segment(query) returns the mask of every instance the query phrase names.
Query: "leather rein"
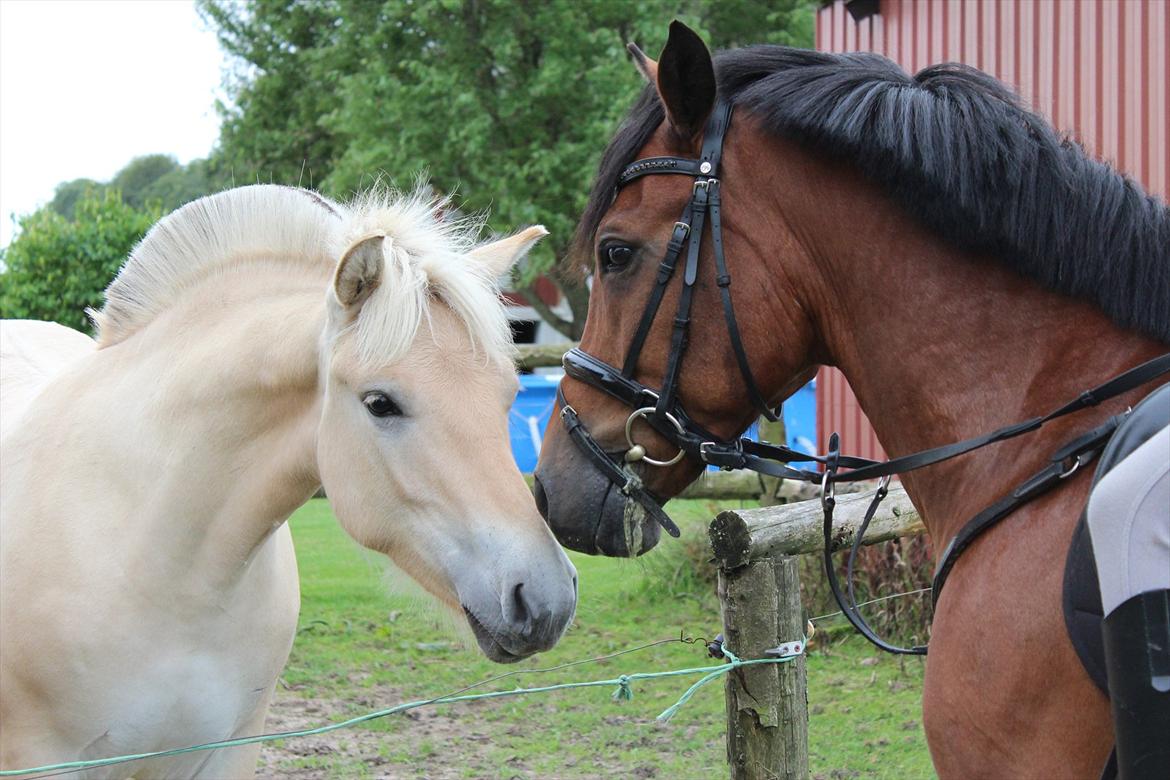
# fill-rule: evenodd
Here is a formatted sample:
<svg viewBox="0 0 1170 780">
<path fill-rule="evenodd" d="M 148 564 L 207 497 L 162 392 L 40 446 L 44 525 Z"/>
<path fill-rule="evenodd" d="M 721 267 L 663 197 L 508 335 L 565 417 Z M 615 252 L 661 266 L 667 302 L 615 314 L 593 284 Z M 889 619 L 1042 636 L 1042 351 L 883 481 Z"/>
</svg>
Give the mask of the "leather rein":
<svg viewBox="0 0 1170 780">
<path fill-rule="evenodd" d="M 631 467 L 638 461 L 657 468 L 673 465 L 685 457 L 726 470 L 745 469 L 770 476 L 822 485 L 824 565 L 832 594 L 850 623 L 876 646 L 891 653 L 925 655 L 927 646 L 897 647 L 879 638 L 860 614 L 853 588 L 853 567 L 866 531 L 884 497 L 891 476 L 918 469 L 1039 429 L 1044 423 L 1103 402 L 1170 373 L 1170 353 L 1145 362 L 1082 394 L 1054 411 L 974 438 L 883 461 L 841 455 L 836 432 L 830 437 L 827 455 L 811 455 L 777 444 L 743 438 L 725 441 L 706 430 L 687 415 L 678 399 L 679 372 L 686 348 L 703 232 L 710 225 L 715 276 L 733 352 L 753 407 L 768 420 L 777 421 L 779 410 L 770 410 L 753 377 L 735 315 L 721 235 L 719 164 L 733 109 L 729 102 L 719 100 L 706 126 L 699 159 L 665 156 L 639 159 L 625 167 L 618 179 L 617 190 L 642 176 L 668 174 L 694 177 L 691 196 L 673 230 L 649 297 L 620 370 L 575 347 L 563 356 L 565 375 L 610 395 L 633 409 L 625 424 L 626 450 L 610 454 L 595 440 L 557 385 L 561 419 L 574 443 L 625 497 L 672 536 L 681 532 Z M 958 557 L 978 536 L 1024 504 L 1060 484 L 1096 457 L 1125 415 L 1118 415 L 1054 451 L 1047 465 L 969 521 L 947 545 L 932 581 L 932 598 L 935 604 Z M 850 546 L 846 567 L 847 593 L 842 590 L 833 562 L 834 484 L 873 479 L 881 481 Z M 682 284 L 672 324 L 669 355 L 661 389 L 652 389 L 634 379 L 640 353 L 681 260 Z M 654 460 L 633 440 L 632 425 L 641 418 L 679 450 L 670 460 Z M 795 461 L 820 464 L 820 472 L 791 467 Z"/>
</svg>

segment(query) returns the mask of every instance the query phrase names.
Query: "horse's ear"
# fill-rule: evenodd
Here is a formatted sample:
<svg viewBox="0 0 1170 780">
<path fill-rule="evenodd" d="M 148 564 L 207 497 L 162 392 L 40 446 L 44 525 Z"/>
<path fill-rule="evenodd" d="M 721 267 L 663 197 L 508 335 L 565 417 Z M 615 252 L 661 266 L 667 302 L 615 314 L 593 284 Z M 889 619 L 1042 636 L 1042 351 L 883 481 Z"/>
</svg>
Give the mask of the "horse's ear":
<svg viewBox="0 0 1170 780">
<path fill-rule="evenodd" d="M 693 141 L 701 132 L 714 106 L 716 95 L 716 80 L 710 52 L 700 37 L 687 26 L 676 20 L 670 24 L 668 40 L 658 61 L 656 71 L 658 92 L 664 106 L 668 121 L 676 134 L 685 142 Z"/>
<path fill-rule="evenodd" d="M 469 253 L 471 258 L 485 267 L 492 277 L 499 277 L 509 271 L 515 263 L 519 260 L 541 239 L 549 233 L 542 225 L 536 225 L 511 236 L 477 247 Z"/>
<path fill-rule="evenodd" d="M 635 66 L 646 80 L 649 84 L 657 84 L 658 70 L 658 63 L 646 55 L 635 43 L 631 42 L 626 47 L 630 55 Z"/>
<path fill-rule="evenodd" d="M 333 290 L 338 302 L 344 308 L 359 308 L 377 287 L 381 281 L 385 259 L 386 244 L 391 240 L 382 234 L 376 234 L 359 240 L 347 249 L 340 260 L 334 275 Z"/>
</svg>

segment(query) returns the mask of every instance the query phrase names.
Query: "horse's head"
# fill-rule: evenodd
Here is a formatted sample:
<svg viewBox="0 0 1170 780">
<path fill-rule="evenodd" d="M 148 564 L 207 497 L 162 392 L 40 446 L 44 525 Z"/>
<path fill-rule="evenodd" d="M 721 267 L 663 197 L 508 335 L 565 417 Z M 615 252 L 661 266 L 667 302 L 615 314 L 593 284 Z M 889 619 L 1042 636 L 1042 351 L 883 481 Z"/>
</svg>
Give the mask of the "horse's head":
<svg viewBox="0 0 1170 780">
<path fill-rule="evenodd" d="M 718 109 L 716 73 L 708 49 L 694 33 L 676 21 L 657 64 L 631 45 L 636 65 L 651 84 L 606 152 L 577 238 L 581 254 L 588 252 L 593 281 L 588 316 L 579 350 L 611 367 L 609 380 L 582 376 L 568 355 L 562 401 L 572 408 L 568 425 L 549 424 L 536 474 L 537 503 L 560 542 L 574 550 L 629 557 L 653 548 L 661 528 L 643 508 L 647 501 L 660 501 L 677 494 L 705 468 L 696 450 L 674 462 L 681 449 L 647 424 L 647 417 L 670 430 L 673 417 L 651 413 L 630 417 L 637 408 L 654 407 L 663 391 L 672 392 L 696 428 L 726 441 L 743 431 L 758 413 L 754 406 L 774 405 L 808 379 L 812 371 L 812 324 L 789 279 L 775 273 L 772 254 L 799 255 L 799 242 L 777 216 L 765 193 L 749 189 L 761 177 L 758 142 L 750 136 L 751 117 L 737 115 L 726 135 L 714 140 L 709 120 Z M 627 490 L 567 431 L 579 421 L 609 458 L 639 479 L 643 507 L 637 506 Z M 720 230 L 726 269 L 718 268 L 712 242 L 714 212 L 707 204 L 703 230 L 695 218 L 695 188 L 711 186 L 721 192 Z M 739 338 L 750 371 L 744 371 L 737 358 L 720 290 L 729 280 Z M 687 324 L 675 328 L 689 261 L 695 273 Z M 646 331 L 647 306 L 665 278 L 660 307 Z M 633 381 L 614 394 L 614 375 Z M 673 354 L 682 359 L 676 372 L 670 369 Z M 752 399 L 748 387 L 759 388 L 759 399 Z M 655 392 L 636 394 L 637 384 Z M 691 258 L 691 244 L 702 239 Z"/>
<path fill-rule="evenodd" d="M 443 232 L 433 214 L 418 205 L 406 205 L 416 211 L 412 220 L 393 220 L 373 209 L 351 229 L 329 290 L 321 373 L 325 385 L 318 441 L 318 463 L 322 482 L 342 526 L 364 546 L 381 551 L 437 598 L 465 614 L 483 652 L 494 661 L 512 662 L 555 645 L 574 615 L 577 573 L 538 514 L 509 450 L 508 412 L 517 390 L 508 326 L 494 281 L 546 233 L 542 227 L 531 228 L 511 237 L 469 250 Z"/>
</svg>

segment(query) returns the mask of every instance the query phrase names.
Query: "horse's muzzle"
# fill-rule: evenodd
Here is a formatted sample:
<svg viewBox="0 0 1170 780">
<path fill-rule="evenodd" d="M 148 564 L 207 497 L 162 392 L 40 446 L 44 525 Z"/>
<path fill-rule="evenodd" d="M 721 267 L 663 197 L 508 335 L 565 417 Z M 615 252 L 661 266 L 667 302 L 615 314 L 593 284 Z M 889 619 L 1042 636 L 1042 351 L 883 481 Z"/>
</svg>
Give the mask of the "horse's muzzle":
<svg viewBox="0 0 1170 780">
<path fill-rule="evenodd" d="M 661 530 L 659 524 L 648 517 L 640 504 L 620 491 L 618 487 L 575 452 L 561 453 L 569 462 L 569 469 L 560 469 L 542 462 L 537 469 L 535 479 L 535 495 L 538 508 L 559 542 L 567 548 L 588 554 L 615 557 L 635 557 L 652 549 L 658 542 Z"/>
</svg>

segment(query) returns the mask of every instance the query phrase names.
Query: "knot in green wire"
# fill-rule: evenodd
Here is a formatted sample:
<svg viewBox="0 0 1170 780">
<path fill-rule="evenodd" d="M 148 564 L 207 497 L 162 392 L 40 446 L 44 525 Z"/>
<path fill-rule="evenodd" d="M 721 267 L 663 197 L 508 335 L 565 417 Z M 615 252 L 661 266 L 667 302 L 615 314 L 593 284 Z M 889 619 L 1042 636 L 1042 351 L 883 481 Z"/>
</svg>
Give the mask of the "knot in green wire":
<svg viewBox="0 0 1170 780">
<path fill-rule="evenodd" d="M 633 692 L 630 683 L 631 681 L 629 676 L 624 674 L 619 676 L 617 681 L 618 687 L 612 694 L 612 698 L 617 701 L 631 701 L 633 698 Z"/>
</svg>

